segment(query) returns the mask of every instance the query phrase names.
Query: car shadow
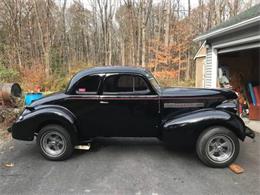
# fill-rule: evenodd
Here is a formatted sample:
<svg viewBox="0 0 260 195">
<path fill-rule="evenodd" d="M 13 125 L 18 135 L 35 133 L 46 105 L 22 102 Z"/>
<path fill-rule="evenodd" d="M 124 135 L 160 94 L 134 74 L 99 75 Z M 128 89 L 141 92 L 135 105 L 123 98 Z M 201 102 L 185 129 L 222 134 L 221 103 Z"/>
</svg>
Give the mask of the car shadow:
<svg viewBox="0 0 260 195">
<path fill-rule="evenodd" d="M 74 158 L 78 158 L 82 156 L 92 154 L 98 152 L 102 152 L 108 150 L 112 150 L 115 152 L 123 153 L 123 154 L 139 152 L 141 151 L 154 156 L 158 155 L 159 156 L 164 155 L 176 157 L 180 157 L 184 159 L 192 160 L 196 159 L 196 156 L 194 148 L 188 147 L 178 147 L 164 144 L 163 142 L 156 138 L 120 138 L 114 137 L 110 138 L 106 138 L 100 137 L 102 138 L 95 138 L 91 143 L 91 145 L 90 150 L 75 150 L 73 157 Z"/>
<path fill-rule="evenodd" d="M 160 146 L 164 145 L 158 139 L 154 138 L 121 138 L 115 137 L 109 138 L 103 137 L 99 137 L 94 139 L 91 141 L 91 146 L 89 150 L 82 150 L 76 149 L 74 153 L 74 156 L 77 157 L 83 155 L 84 155 L 87 153 L 93 153 L 102 151 L 102 150 L 107 148 L 112 147 L 115 149 L 120 149 L 125 150 L 126 148 L 132 150 L 134 150 L 138 148 L 140 149 L 148 147 L 148 148 L 152 146 L 153 147 Z"/>
</svg>

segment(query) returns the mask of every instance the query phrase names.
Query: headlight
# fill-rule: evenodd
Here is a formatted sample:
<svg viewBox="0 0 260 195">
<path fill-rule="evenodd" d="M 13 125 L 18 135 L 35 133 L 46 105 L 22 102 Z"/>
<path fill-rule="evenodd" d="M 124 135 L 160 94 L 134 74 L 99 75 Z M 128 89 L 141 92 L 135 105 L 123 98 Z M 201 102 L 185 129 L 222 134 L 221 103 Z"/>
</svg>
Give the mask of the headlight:
<svg viewBox="0 0 260 195">
<path fill-rule="evenodd" d="M 29 109 L 25 108 L 24 110 L 19 117 L 18 120 L 19 121 L 23 120 L 24 116 L 31 112 Z"/>
<path fill-rule="evenodd" d="M 19 121 L 23 120 L 23 116 L 21 116 L 23 115 L 19 116 L 18 121 Z"/>
<path fill-rule="evenodd" d="M 216 107 L 217 108 L 225 109 L 226 110 L 236 113 L 238 110 L 238 101 L 237 99 L 234 99 L 230 100 L 226 100 L 221 103 L 221 104 Z"/>
<path fill-rule="evenodd" d="M 26 115 L 31 112 L 29 109 L 25 108 L 21 115 L 22 116 Z"/>
</svg>

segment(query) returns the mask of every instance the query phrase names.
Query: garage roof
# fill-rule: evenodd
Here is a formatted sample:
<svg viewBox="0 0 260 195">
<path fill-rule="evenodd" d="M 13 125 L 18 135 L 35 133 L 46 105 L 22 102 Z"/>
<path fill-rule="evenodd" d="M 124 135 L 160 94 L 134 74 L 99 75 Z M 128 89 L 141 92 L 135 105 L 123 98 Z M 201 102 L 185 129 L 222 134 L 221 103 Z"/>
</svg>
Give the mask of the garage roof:
<svg viewBox="0 0 260 195">
<path fill-rule="evenodd" d="M 228 20 L 214 27 L 208 31 L 195 38 L 194 41 L 200 41 L 205 40 L 214 36 L 214 37 L 230 30 L 231 30 L 253 23 L 258 22 L 259 25 L 260 19 L 260 4 L 258 4 L 241 13 L 236 16 L 232 17 Z"/>
</svg>

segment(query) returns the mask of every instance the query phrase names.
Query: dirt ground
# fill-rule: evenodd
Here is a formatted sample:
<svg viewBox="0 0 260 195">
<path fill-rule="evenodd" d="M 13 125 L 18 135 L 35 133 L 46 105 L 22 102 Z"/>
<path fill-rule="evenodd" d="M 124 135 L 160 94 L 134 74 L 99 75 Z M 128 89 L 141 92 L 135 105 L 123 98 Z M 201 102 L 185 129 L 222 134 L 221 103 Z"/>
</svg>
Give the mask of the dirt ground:
<svg viewBox="0 0 260 195">
<path fill-rule="evenodd" d="M 1 148 L 3 144 L 11 140 L 12 138 L 11 139 L 11 135 L 12 134 L 8 133 L 7 129 L 7 125 L 2 123 L 0 123 L 0 148 Z"/>
<path fill-rule="evenodd" d="M 19 114 L 22 107 L 22 106 L 17 107 L 19 108 L 4 108 L 0 107 L 0 118 L 1 116 L 0 125 L 0 148 L 1 148 L 3 144 L 11 140 L 11 135 L 7 130 L 13 123 L 16 119 Z"/>
</svg>

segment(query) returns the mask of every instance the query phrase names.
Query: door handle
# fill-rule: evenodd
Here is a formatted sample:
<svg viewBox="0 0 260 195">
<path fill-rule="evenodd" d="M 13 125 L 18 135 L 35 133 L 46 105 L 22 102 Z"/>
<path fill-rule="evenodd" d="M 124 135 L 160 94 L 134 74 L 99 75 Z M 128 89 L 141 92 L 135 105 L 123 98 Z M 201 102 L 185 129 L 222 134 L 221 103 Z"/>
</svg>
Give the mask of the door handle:
<svg viewBox="0 0 260 195">
<path fill-rule="evenodd" d="M 100 104 L 109 104 L 109 102 L 105 101 L 100 101 Z"/>
</svg>

